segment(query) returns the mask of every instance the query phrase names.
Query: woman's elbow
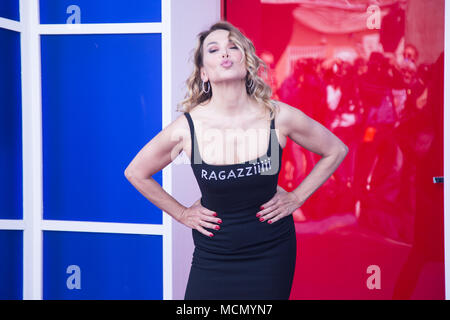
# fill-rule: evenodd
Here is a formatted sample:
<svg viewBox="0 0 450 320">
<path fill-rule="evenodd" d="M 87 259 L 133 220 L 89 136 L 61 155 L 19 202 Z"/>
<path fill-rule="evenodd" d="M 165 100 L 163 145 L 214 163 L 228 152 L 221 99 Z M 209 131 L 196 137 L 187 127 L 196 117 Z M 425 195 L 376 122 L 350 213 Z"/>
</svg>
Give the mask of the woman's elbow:
<svg viewBox="0 0 450 320">
<path fill-rule="evenodd" d="M 130 180 L 132 176 L 132 172 L 130 168 L 127 167 L 124 172 L 124 176 L 128 179 L 126 180 Z"/>
<path fill-rule="evenodd" d="M 131 166 L 129 166 L 125 169 L 124 174 L 127 179 L 127 180 L 131 181 L 132 178 L 136 178 L 140 176 L 139 175 L 136 169 Z"/>
<path fill-rule="evenodd" d="M 339 149 L 336 153 L 339 155 L 337 156 L 343 160 L 345 158 L 349 151 L 349 149 L 346 145 L 342 143 Z"/>
<path fill-rule="evenodd" d="M 347 155 L 348 151 L 349 153 L 349 149 L 347 145 L 343 144 L 342 146 L 342 150 L 341 152 L 345 155 L 343 156 Z"/>
<path fill-rule="evenodd" d="M 343 143 L 339 143 L 333 147 L 332 151 L 329 152 L 329 155 L 333 157 L 342 159 L 345 158 L 349 150 L 349 148 Z"/>
</svg>

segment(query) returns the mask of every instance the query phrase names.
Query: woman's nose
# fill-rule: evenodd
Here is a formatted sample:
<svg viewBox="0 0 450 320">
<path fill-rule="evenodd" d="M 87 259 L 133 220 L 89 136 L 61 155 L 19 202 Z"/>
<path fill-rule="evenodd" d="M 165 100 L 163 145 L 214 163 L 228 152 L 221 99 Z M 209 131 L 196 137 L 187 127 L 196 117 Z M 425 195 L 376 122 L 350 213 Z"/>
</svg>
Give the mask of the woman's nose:
<svg viewBox="0 0 450 320">
<path fill-rule="evenodd" d="M 222 54 L 222 57 L 228 57 L 229 55 L 228 50 L 226 47 L 225 50 Z"/>
</svg>

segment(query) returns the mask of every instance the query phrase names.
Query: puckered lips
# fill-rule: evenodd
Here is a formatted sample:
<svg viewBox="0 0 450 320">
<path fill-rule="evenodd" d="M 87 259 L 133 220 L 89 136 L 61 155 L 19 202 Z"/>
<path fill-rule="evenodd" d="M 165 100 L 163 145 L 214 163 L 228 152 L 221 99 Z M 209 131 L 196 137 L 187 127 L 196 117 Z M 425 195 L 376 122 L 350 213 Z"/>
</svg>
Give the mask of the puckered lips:
<svg viewBox="0 0 450 320">
<path fill-rule="evenodd" d="M 221 66 L 225 68 L 228 68 L 232 66 L 233 64 L 233 62 L 231 60 L 227 59 L 226 59 L 222 61 Z"/>
</svg>

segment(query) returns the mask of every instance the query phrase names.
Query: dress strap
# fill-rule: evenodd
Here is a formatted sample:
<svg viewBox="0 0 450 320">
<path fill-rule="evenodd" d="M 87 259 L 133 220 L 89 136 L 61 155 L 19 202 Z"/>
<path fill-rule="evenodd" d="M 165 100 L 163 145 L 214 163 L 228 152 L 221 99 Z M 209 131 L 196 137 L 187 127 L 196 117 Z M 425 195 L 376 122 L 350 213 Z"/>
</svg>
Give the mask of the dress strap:
<svg viewBox="0 0 450 320">
<path fill-rule="evenodd" d="M 274 139 L 274 135 L 276 138 L 276 134 L 275 134 L 273 129 L 275 129 L 275 125 L 274 120 L 275 119 L 274 117 L 271 121 L 270 130 L 269 139 L 268 154 L 269 158 L 271 156 L 271 152 L 272 140 Z"/>
<path fill-rule="evenodd" d="M 186 117 L 188 121 L 190 129 L 191 137 L 191 156 L 190 158 L 191 164 L 194 164 L 194 157 L 195 155 L 195 159 L 201 159 L 200 157 L 200 153 L 198 149 L 198 146 L 196 138 L 194 125 L 191 116 L 188 112 L 184 112 L 184 114 Z"/>
</svg>

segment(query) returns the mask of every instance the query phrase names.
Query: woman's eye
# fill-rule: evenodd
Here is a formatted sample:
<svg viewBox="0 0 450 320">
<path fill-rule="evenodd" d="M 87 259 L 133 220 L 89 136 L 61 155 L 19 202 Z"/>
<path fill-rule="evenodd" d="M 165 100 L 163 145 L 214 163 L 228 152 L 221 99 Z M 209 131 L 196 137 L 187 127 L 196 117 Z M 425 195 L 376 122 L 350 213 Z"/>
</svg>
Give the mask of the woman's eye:
<svg viewBox="0 0 450 320">
<path fill-rule="evenodd" d="M 214 49 L 212 50 L 208 51 L 211 53 L 212 53 L 218 50 Z M 230 48 L 234 49 L 238 49 L 238 47 L 236 46 L 234 46 Z"/>
</svg>

